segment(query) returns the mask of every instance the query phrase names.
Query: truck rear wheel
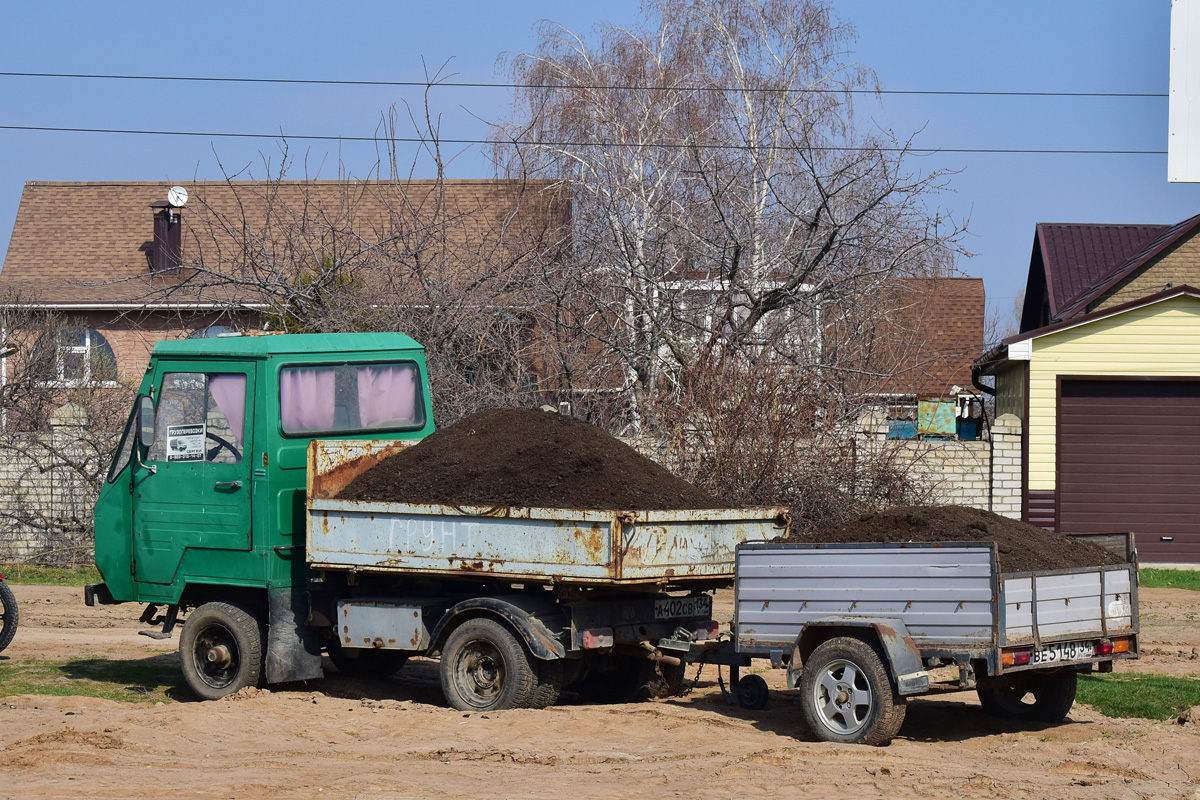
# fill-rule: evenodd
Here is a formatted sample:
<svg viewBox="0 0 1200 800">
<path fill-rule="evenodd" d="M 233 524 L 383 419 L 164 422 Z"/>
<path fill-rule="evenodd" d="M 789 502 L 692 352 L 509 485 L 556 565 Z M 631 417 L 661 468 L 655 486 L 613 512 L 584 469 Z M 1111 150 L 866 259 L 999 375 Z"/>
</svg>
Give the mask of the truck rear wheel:
<svg viewBox="0 0 1200 800">
<path fill-rule="evenodd" d="M 866 641 L 853 637 L 837 637 L 824 642 L 804 661 L 801 679 L 801 706 L 808 725 L 819 739 L 829 742 L 886 746 L 900 729 L 906 714 L 905 698 L 897 693 L 891 682 L 887 669 L 876 650 Z"/>
<path fill-rule="evenodd" d="M 189 614 L 180 637 L 179 649 L 183 674 L 188 685 L 201 699 L 216 700 L 249 686 L 257 686 L 263 677 L 263 633 L 261 621 L 249 611 L 239 606 L 223 602 L 211 602 L 202 605 Z"/>
<path fill-rule="evenodd" d="M 539 708 L 551 705 L 556 701 L 562 685 L 563 671 L 560 665 L 535 661 L 515 634 L 494 619 L 476 618 L 466 621 L 449 635 L 442 652 L 440 669 L 441 685 L 446 698 L 452 707 L 465 711 L 486 711 L 515 708 Z"/>
<path fill-rule="evenodd" d="M 1013 676 L 1007 685 L 999 687 L 981 688 L 977 690 L 980 702 L 985 712 L 993 716 L 1012 720 L 1053 723 L 1062 721 L 1068 714 L 1074 702 L 1077 689 L 1077 673 L 1073 670 L 1062 670 L 1055 673 L 1026 673 Z"/>
</svg>

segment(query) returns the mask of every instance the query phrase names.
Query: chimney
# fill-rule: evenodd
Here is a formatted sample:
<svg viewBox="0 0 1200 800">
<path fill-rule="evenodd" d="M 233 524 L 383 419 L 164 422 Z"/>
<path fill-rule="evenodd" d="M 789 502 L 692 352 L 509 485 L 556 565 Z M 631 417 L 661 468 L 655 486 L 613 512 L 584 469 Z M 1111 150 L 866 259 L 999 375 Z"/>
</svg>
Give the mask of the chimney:
<svg viewBox="0 0 1200 800">
<path fill-rule="evenodd" d="M 167 196 L 167 200 L 150 204 L 150 208 L 154 210 L 153 239 L 151 258 L 151 269 L 153 274 L 175 273 L 182 263 L 181 247 L 182 237 L 181 213 L 187 198 L 187 192 L 181 187 L 172 187 Z"/>
</svg>

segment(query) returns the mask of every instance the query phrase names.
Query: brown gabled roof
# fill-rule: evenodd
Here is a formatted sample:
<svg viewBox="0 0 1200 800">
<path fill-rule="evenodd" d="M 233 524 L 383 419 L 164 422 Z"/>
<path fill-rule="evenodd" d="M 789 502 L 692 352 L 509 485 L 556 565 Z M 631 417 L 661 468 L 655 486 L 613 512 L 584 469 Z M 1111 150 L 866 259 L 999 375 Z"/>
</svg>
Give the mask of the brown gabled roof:
<svg viewBox="0 0 1200 800">
<path fill-rule="evenodd" d="M 1090 306 L 1131 275 L 1200 228 L 1200 214 L 1173 225 L 1132 225 L 1110 224 L 1043 223 L 1037 224 L 1022 320 L 1022 330 L 1028 331 L 1086 314 Z"/>
<path fill-rule="evenodd" d="M 503 180 L 393 181 L 184 182 L 190 196 L 183 213 L 182 260 L 186 265 L 202 258 L 207 268 L 222 269 L 222 262 L 233 263 L 242 235 L 254 240 L 260 233 L 277 238 L 267 245 L 294 246 L 295 233 L 353 232 L 369 237 L 384 235 L 401 227 L 409 238 L 419 238 L 436 213 L 444 222 L 439 231 L 461 249 L 496 252 L 533 229 L 565 225 L 567 204 L 555 202 L 550 182 L 521 183 Z M 164 201 L 170 182 L 30 182 L 25 185 L 0 278 L 0 291 L 15 291 L 24 299 L 67 306 L 108 306 L 143 302 L 185 275 L 151 275 L 149 259 L 153 233 L 152 203 Z M 173 302 L 246 302 L 237 288 L 227 287 L 173 295 Z M 265 220 L 270 216 L 276 229 L 267 233 Z"/>
<path fill-rule="evenodd" d="M 1132 225 L 1040 223 L 1036 227 L 1036 244 L 1040 252 L 1052 318 L 1057 318 L 1115 273 L 1122 271 L 1123 267 L 1171 227 L 1163 225 Z"/>
</svg>

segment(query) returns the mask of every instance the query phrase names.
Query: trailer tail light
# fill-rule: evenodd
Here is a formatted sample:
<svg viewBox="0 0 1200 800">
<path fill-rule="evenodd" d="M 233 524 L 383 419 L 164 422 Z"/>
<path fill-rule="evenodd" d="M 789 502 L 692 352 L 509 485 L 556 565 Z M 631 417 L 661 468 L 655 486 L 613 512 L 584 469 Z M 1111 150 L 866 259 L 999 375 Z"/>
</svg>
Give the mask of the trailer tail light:
<svg viewBox="0 0 1200 800">
<path fill-rule="evenodd" d="M 598 629 L 588 629 L 583 632 L 583 645 L 584 649 L 612 648 L 614 644 L 614 635 L 611 628 L 600 628 Z"/>
<path fill-rule="evenodd" d="M 1109 655 L 1115 652 L 1114 642 L 1107 640 L 1100 640 L 1095 643 L 1095 655 Z"/>
<path fill-rule="evenodd" d="M 1032 651 L 1028 649 L 1020 649 L 1016 650 L 1006 651 L 1002 653 L 1001 660 L 1002 666 L 1008 667 L 1011 666 L 1023 666 L 1030 663 L 1032 656 Z"/>
<path fill-rule="evenodd" d="M 1131 640 L 1128 638 L 1117 638 L 1112 641 L 1112 653 L 1126 653 L 1130 652 L 1131 644 Z"/>
</svg>

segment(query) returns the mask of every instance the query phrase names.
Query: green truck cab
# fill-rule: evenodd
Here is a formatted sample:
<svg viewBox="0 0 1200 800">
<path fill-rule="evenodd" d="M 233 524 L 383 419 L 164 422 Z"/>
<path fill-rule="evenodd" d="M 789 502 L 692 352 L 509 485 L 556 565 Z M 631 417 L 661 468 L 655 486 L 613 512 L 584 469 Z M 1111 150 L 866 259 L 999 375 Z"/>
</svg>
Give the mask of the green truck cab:
<svg viewBox="0 0 1200 800">
<path fill-rule="evenodd" d="M 297 648 L 305 610 L 301 603 L 308 570 L 303 558 L 307 449 L 313 438 L 366 439 L 420 439 L 434 430 L 424 348 L 408 336 L 396 332 L 241 336 L 159 342 L 155 348 L 95 508 L 95 554 L 104 583 L 87 589 L 88 601 L 148 603 L 148 622 L 158 606 L 165 606 L 173 624 L 176 609 L 219 601 L 262 611 L 271 622 L 266 667 L 268 681 L 318 676 L 312 664 L 313 642 Z M 287 628 L 295 642 L 279 642 Z M 272 663 L 271 651 L 283 654 Z"/>
</svg>

